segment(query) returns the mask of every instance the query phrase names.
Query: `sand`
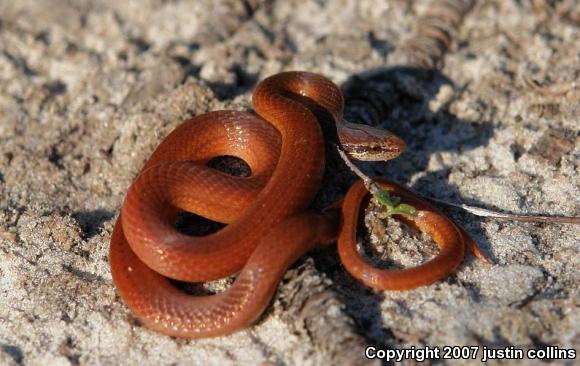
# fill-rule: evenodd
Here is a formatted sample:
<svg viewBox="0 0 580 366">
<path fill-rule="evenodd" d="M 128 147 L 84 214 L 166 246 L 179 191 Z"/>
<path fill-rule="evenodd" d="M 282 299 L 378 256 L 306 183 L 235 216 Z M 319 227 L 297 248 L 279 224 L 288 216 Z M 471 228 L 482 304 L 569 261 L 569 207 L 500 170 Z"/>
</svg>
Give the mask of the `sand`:
<svg viewBox="0 0 580 366">
<path fill-rule="evenodd" d="M 435 284 L 407 292 L 374 292 L 357 283 L 342 269 L 333 246 L 304 257 L 286 276 L 270 308 L 255 326 L 227 337 L 193 341 L 162 336 L 141 326 L 114 291 L 107 257 L 111 232 L 127 189 L 147 157 L 164 136 L 188 117 L 217 109 L 249 110 L 252 90 L 260 79 L 280 71 L 297 69 L 321 73 L 346 88 L 348 117 L 364 119 L 372 100 L 381 102 L 377 123 L 400 135 L 409 145 L 405 153 L 390 163 L 360 164 L 368 174 L 384 175 L 428 197 L 512 213 L 580 216 L 579 143 L 580 86 L 580 14 L 573 1 L 479 1 L 465 19 L 439 72 L 424 76 L 400 60 L 400 50 L 428 4 L 425 0 L 408 2 L 378 0 L 292 1 L 66 1 L 2 0 L 0 8 L 0 365 L 256 365 L 268 360 L 279 365 L 326 365 L 379 364 L 362 356 L 366 344 L 385 349 L 468 346 L 489 347 L 523 349 L 580 348 L 579 225 L 528 223 L 479 218 L 456 209 L 442 208 L 468 231 L 495 263 L 488 267 L 469 254 L 453 276 Z M 418 265 L 438 252 L 425 236 L 380 218 L 370 209 L 364 246 L 372 259 L 395 268 Z M 355 178 L 334 155 L 330 157 L 326 181 L 313 207 L 319 208 L 340 197 Z"/>
</svg>

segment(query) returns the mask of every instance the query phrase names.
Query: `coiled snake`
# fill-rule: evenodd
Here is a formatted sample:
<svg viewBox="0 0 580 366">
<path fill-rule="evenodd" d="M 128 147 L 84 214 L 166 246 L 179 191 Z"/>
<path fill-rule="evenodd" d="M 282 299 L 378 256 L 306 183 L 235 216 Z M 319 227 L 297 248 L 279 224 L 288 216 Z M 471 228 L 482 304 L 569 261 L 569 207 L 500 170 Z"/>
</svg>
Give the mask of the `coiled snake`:
<svg viewBox="0 0 580 366">
<path fill-rule="evenodd" d="M 255 114 L 231 111 L 211 112 L 188 120 L 171 133 L 154 152 L 129 190 L 113 232 L 110 248 L 110 262 L 114 283 L 127 305 L 146 326 L 168 335 L 195 338 L 228 334 L 251 324 L 266 308 L 283 274 L 295 260 L 311 249 L 338 239 L 338 250 L 344 266 L 356 278 L 376 289 L 408 289 L 432 283 L 449 275 L 463 258 L 465 243 L 475 245 L 462 231 L 430 204 L 403 188 L 385 180 L 379 181 L 383 189 L 393 192 L 417 209 L 418 215 L 403 220 L 430 234 L 442 250 L 434 259 L 417 267 L 398 271 L 382 270 L 371 267 L 356 250 L 356 230 L 361 203 L 369 194 L 361 182 L 351 187 L 340 208 L 331 208 L 321 213 L 309 212 L 307 208 L 320 186 L 325 164 L 323 135 L 317 119 L 303 101 L 308 101 L 327 111 L 334 119 L 341 144 L 353 157 L 365 160 L 386 160 L 396 157 L 404 148 L 404 143 L 391 133 L 368 126 L 349 123 L 342 119 L 343 97 L 338 86 L 320 75 L 303 72 L 285 72 L 267 78 L 258 85 L 253 95 Z M 182 234 L 173 226 L 178 210 L 187 211 L 229 225 L 215 233 L 198 238 Z M 191 296 L 176 288 L 167 278 L 191 282 L 202 282 L 222 278 L 238 272 L 236 280 L 228 290 L 212 296 Z M 249 177 L 232 176 L 206 166 L 213 157 L 231 155 L 244 160 L 252 170 Z"/>
</svg>

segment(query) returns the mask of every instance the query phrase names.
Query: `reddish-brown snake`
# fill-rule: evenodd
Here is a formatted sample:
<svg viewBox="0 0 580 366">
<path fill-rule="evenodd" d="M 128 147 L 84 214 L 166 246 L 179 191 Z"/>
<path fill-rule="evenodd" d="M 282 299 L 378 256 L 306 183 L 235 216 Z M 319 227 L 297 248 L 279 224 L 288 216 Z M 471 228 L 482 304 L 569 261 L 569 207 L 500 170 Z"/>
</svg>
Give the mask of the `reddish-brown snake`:
<svg viewBox="0 0 580 366">
<path fill-rule="evenodd" d="M 384 160 L 396 157 L 404 149 L 404 142 L 388 132 L 367 126 L 347 123 L 342 118 L 343 96 L 335 84 L 320 75 L 302 72 L 285 72 L 267 78 L 258 85 L 253 95 L 253 104 L 256 114 L 230 111 L 211 112 L 191 119 L 177 128 L 160 144 L 129 189 L 112 235 L 109 258 L 114 282 L 121 296 L 129 307 L 146 326 L 168 335 L 195 338 L 224 335 L 248 326 L 258 318 L 270 301 L 284 272 L 298 258 L 311 249 L 338 239 L 338 250 L 343 264 L 352 275 L 367 285 L 377 289 L 409 289 L 432 283 L 449 275 L 462 260 L 466 243 L 473 248 L 473 242 L 448 219 L 430 204 L 403 188 L 384 180 L 379 181 L 383 188 L 396 194 L 417 209 L 419 215 L 402 220 L 430 234 L 441 249 L 439 255 L 418 267 L 396 271 L 376 269 L 369 265 L 357 251 L 356 230 L 361 203 L 369 194 L 360 182 L 351 187 L 339 209 L 330 209 L 322 213 L 309 212 L 307 208 L 319 188 L 324 168 L 324 141 L 318 121 L 307 105 L 313 104 L 326 110 L 334 119 L 341 144 L 355 158 L 366 160 Z M 194 237 L 180 233 L 174 226 L 177 213 L 183 210 L 229 225 L 217 232 L 206 236 Z M 207 296 L 191 296 L 176 288 L 167 278 L 190 282 L 206 282 L 238 273 L 231 288 L 219 294 Z M 225 155 L 238 157 L 247 163 L 251 171 L 250 177 L 232 176 L 206 166 L 211 159 Z"/>
</svg>

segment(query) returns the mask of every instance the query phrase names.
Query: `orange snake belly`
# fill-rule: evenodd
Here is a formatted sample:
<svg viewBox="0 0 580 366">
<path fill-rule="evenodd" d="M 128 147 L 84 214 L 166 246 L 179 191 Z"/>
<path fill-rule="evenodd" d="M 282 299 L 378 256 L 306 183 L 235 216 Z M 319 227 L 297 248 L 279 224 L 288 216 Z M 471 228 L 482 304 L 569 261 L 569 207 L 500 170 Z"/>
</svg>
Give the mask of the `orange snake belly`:
<svg viewBox="0 0 580 366">
<path fill-rule="evenodd" d="M 171 133 L 154 152 L 129 189 L 112 235 L 109 258 L 114 284 L 126 304 L 146 326 L 168 335 L 195 338 L 224 335 L 248 326 L 257 319 L 269 303 L 285 271 L 298 258 L 311 249 L 338 239 L 339 254 L 346 269 L 365 284 L 377 289 L 409 289 L 434 282 L 450 274 L 463 259 L 465 243 L 476 249 L 470 239 L 447 218 L 428 203 L 401 187 L 384 180 L 380 184 L 417 208 L 418 215 L 407 222 L 432 235 L 442 251 L 436 258 L 418 267 L 399 271 L 379 270 L 369 265 L 356 250 L 356 230 L 361 203 L 368 193 L 360 182 L 351 187 L 340 209 L 330 209 L 322 213 L 309 212 L 307 208 L 320 187 L 324 166 L 324 142 L 319 122 L 303 100 L 308 100 L 329 113 L 335 121 L 342 146 L 351 148 L 354 157 L 364 157 L 366 147 L 371 154 L 382 143 L 383 157 L 394 158 L 404 147 L 402 141 L 390 134 L 365 126 L 348 123 L 342 119 L 343 98 L 338 86 L 320 75 L 303 72 L 285 72 L 267 78 L 258 85 L 253 95 L 253 104 L 256 114 L 230 111 L 211 112 L 188 120 Z M 187 211 L 228 225 L 216 233 L 195 237 L 183 234 L 173 227 L 178 211 Z M 191 282 L 205 282 L 225 277 L 239 272 L 234 284 L 223 293 L 207 296 L 191 296 L 176 288 L 169 279 Z M 252 171 L 249 177 L 232 176 L 206 166 L 211 159 L 225 155 L 235 156 L 245 161 Z"/>
</svg>

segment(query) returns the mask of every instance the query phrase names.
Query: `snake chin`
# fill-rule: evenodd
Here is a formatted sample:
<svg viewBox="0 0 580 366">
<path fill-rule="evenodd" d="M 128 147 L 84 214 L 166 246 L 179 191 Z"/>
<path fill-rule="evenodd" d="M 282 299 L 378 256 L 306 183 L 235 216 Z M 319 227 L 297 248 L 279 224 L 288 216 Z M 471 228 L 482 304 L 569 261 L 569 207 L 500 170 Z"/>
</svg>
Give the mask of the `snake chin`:
<svg viewBox="0 0 580 366">
<path fill-rule="evenodd" d="M 349 155 L 353 158 L 360 161 L 385 161 L 393 159 L 397 157 L 400 153 L 398 152 L 384 152 L 377 154 L 370 154 L 366 152 L 349 152 Z"/>
</svg>

